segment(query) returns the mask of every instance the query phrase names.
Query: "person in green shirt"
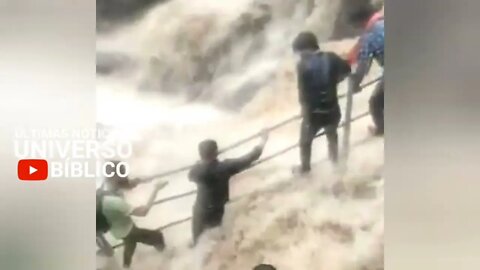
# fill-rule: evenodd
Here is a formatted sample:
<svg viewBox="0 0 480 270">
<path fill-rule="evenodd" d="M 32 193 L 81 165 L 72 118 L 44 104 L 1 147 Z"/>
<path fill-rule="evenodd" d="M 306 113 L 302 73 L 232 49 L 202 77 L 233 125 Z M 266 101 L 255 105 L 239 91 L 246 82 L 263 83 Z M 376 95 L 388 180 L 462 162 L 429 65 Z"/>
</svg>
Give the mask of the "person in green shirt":
<svg viewBox="0 0 480 270">
<path fill-rule="evenodd" d="M 127 203 L 123 197 L 117 194 L 123 189 L 129 189 L 136 185 L 126 185 L 117 179 L 112 178 L 107 180 L 110 187 L 111 191 L 102 197 L 102 212 L 110 226 L 110 232 L 115 238 L 123 240 L 124 244 L 123 264 L 126 269 L 130 267 L 137 243 L 142 243 L 152 246 L 161 252 L 165 247 L 165 243 L 163 235 L 160 230 L 152 230 L 137 227 L 133 221 L 132 216 L 143 217 L 147 215 L 151 208 L 157 195 L 158 191 L 165 187 L 168 182 L 161 182 L 157 184 L 148 201 L 145 205 L 134 207 Z"/>
</svg>

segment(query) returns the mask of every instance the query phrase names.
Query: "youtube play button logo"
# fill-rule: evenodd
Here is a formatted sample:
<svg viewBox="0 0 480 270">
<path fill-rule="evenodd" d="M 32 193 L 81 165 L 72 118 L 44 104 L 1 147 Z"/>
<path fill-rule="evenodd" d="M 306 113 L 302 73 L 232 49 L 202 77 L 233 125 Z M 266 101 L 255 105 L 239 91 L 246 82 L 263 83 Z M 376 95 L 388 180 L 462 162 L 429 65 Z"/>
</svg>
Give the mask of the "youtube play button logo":
<svg viewBox="0 0 480 270">
<path fill-rule="evenodd" d="M 48 176 L 48 161 L 41 159 L 23 159 L 18 162 L 17 171 L 19 180 L 30 181 L 39 181 L 46 180 Z"/>
</svg>

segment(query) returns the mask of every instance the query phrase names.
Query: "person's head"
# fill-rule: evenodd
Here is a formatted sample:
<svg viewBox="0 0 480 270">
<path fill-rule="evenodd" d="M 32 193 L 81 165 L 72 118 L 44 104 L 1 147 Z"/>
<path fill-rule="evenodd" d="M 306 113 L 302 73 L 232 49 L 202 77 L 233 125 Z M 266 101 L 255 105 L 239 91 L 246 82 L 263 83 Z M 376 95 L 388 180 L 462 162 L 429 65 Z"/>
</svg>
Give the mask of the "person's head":
<svg viewBox="0 0 480 270">
<path fill-rule="evenodd" d="M 277 269 L 273 266 L 268 264 L 260 264 L 256 266 L 252 269 L 255 270 L 275 270 Z"/>
<path fill-rule="evenodd" d="M 348 15 L 348 22 L 352 25 L 356 27 L 361 28 L 365 26 L 376 11 L 374 7 L 370 5 L 367 5 L 353 11 Z"/>
<path fill-rule="evenodd" d="M 293 52 L 298 53 L 304 51 L 315 51 L 319 50 L 319 45 L 316 37 L 312 32 L 306 31 L 298 34 L 294 40 L 292 46 Z"/>
<path fill-rule="evenodd" d="M 115 191 L 117 190 L 129 188 L 130 186 L 128 182 L 128 178 L 117 175 L 117 168 L 121 174 L 124 175 L 125 173 L 125 169 L 123 166 L 119 166 L 120 162 L 119 160 L 110 160 L 109 162 L 109 166 L 106 166 L 106 173 L 110 175 L 111 174 L 113 173 L 113 175 L 109 177 L 106 177 L 105 181 L 111 190 Z"/>
<path fill-rule="evenodd" d="M 214 140 L 208 139 L 199 143 L 198 148 L 199 154 L 202 160 L 205 161 L 212 161 L 218 158 L 218 149 L 217 142 Z"/>
</svg>

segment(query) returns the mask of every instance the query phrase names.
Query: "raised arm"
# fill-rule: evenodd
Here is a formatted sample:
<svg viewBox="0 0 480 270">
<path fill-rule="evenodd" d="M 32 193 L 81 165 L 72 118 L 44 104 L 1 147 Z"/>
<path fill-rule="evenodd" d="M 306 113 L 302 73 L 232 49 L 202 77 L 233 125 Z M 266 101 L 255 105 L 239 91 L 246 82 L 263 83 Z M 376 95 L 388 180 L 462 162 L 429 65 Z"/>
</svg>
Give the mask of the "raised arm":
<svg viewBox="0 0 480 270">
<path fill-rule="evenodd" d="M 134 208 L 131 213 L 132 216 L 136 216 L 143 217 L 147 215 L 154 203 L 156 198 L 159 191 L 165 187 L 168 183 L 167 181 L 157 183 L 154 190 L 151 194 L 146 204 L 145 205 Z"/>
<path fill-rule="evenodd" d="M 243 171 L 251 166 L 253 162 L 259 159 L 268 140 L 268 131 L 264 130 L 261 135 L 261 141 L 259 145 L 255 147 L 252 151 L 245 155 L 239 158 L 226 160 L 224 162 L 225 166 L 227 166 L 227 169 L 231 175 L 237 174 Z"/>
</svg>

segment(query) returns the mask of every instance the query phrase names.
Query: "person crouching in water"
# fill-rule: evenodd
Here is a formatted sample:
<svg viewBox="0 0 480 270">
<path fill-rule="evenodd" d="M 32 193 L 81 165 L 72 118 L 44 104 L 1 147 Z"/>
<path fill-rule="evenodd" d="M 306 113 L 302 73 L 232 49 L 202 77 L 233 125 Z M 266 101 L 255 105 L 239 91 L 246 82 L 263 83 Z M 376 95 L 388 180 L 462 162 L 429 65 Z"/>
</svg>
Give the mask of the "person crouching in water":
<svg viewBox="0 0 480 270">
<path fill-rule="evenodd" d="M 301 165 L 299 169 L 299 174 L 308 173 L 311 169 L 311 151 L 313 139 L 319 130 L 323 128 L 327 137 L 329 158 L 335 165 L 338 161 L 338 137 L 337 130 L 341 117 L 341 113 L 337 95 L 337 85 L 349 75 L 351 71 L 350 65 L 344 60 L 334 53 L 320 51 L 317 39 L 313 33 L 309 32 L 302 32 L 295 39 L 292 46 L 294 52 L 300 54 L 300 60 L 297 65 L 297 79 L 302 119 L 300 135 L 300 151 Z"/>
<path fill-rule="evenodd" d="M 165 247 L 164 237 L 160 230 L 152 230 L 137 227 L 134 223 L 132 217 L 145 217 L 149 212 L 159 191 L 166 186 L 168 182 L 161 182 L 155 185 L 155 188 L 151 194 L 146 204 L 142 206 L 134 207 L 127 203 L 125 199 L 121 196 L 121 192 L 125 190 L 129 190 L 137 185 L 135 181 L 121 180 L 117 177 L 111 177 L 106 179 L 107 184 L 110 190 L 103 194 L 97 196 L 97 209 L 100 208 L 100 216 L 108 222 L 110 232 L 116 239 L 123 240 L 124 244 L 123 264 L 125 269 L 129 269 L 131 265 L 132 260 L 137 244 L 142 243 L 155 247 L 158 251 L 163 251 Z M 97 220 L 99 215 L 97 211 Z"/>
<path fill-rule="evenodd" d="M 228 159 L 221 161 L 218 160 L 218 149 L 217 142 L 213 140 L 204 140 L 199 144 L 198 149 L 201 160 L 189 171 L 189 179 L 197 185 L 197 195 L 193 210 L 192 228 L 193 238 L 193 244 L 196 245 L 198 239 L 205 230 L 216 227 L 221 225 L 224 212 L 225 205 L 229 200 L 229 181 L 231 177 L 249 168 L 253 162 L 259 159 L 263 151 L 265 145 L 268 139 L 268 133 L 264 130 L 261 135 L 261 143 L 257 146 L 249 153 L 242 157 L 234 159 Z"/>
</svg>

